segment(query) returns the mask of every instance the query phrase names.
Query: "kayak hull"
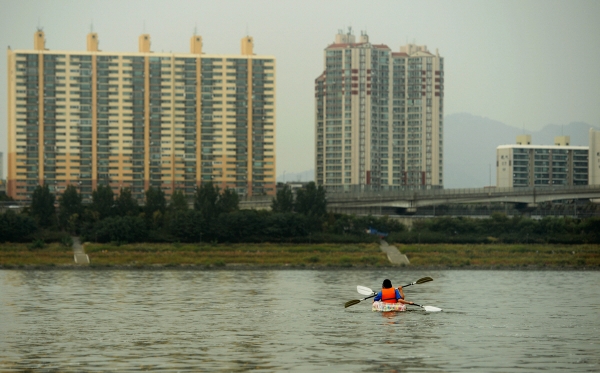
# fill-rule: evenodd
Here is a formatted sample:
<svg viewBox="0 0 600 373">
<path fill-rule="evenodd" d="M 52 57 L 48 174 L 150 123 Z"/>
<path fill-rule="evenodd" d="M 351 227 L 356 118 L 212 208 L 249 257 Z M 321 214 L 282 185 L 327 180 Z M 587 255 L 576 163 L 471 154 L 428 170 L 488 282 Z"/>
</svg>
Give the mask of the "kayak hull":
<svg viewBox="0 0 600 373">
<path fill-rule="evenodd" d="M 406 311 L 406 304 L 400 303 L 388 303 L 377 301 L 378 302 L 373 302 L 372 307 L 372 311 L 375 312 L 401 312 Z"/>
</svg>

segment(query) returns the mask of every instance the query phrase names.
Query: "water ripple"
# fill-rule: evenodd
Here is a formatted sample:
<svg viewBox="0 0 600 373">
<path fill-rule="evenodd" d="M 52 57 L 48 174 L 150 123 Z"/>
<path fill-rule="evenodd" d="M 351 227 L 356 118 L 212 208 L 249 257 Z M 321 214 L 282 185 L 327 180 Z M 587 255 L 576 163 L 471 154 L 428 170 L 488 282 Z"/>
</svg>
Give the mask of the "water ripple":
<svg viewBox="0 0 600 373">
<path fill-rule="evenodd" d="M 327 370 L 372 372 L 393 371 L 461 372 L 465 370 L 500 372 L 545 370 L 550 371 L 600 371 L 599 317 L 600 305 L 600 272 L 439 271 L 426 273 L 389 270 L 385 274 L 373 271 L 105 271 L 0 271 L 0 371 L 40 370 L 45 371 L 246 371 L 322 371 Z M 357 284 L 377 288 L 384 277 L 393 278 L 395 284 L 413 281 L 428 274 L 436 281 L 405 289 L 409 300 L 445 308 L 443 313 L 429 313 L 411 307 L 408 312 L 385 314 L 371 312 L 368 300 L 344 310 L 343 302 L 361 297 L 354 291 Z"/>
</svg>

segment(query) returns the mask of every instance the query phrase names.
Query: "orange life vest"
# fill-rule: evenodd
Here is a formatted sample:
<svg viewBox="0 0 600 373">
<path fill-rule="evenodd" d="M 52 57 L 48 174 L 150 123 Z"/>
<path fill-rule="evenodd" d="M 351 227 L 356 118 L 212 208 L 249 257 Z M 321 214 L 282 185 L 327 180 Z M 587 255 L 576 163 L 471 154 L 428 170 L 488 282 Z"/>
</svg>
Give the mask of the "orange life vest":
<svg viewBox="0 0 600 373">
<path fill-rule="evenodd" d="M 382 289 L 382 294 L 381 301 L 387 303 L 397 303 L 396 293 L 396 289 L 392 287 L 393 288 Z"/>
</svg>

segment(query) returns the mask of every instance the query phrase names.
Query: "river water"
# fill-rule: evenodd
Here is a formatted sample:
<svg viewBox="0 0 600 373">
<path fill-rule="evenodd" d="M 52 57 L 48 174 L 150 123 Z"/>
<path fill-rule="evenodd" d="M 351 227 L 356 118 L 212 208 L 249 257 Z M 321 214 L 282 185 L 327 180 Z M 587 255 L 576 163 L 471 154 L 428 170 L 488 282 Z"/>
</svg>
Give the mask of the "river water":
<svg viewBox="0 0 600 373">
<path fill-rule="evenodd" d="M 468 369 L 484 372 L 560 371 L 583 372 L 600 372 L 600 272 L 508 271 L 344 271 L 293 270 L 233 271 L 132 270 L 34 271 L 0 270 L 0 371 L 149 371 L 268 371 L 461 372 Z M 422 304 L 444 308 L 443 312 L 429 313 L 412 306 L 408 312 L 385 314 L 371 312 L 369 300 L 344 310 L 344 302 L 362 297 L 356 292 L 356 284 L 377 289 L 384 278 L 389 277 L 396 286 L 413 281 L 424 276 L 431 276 L 435 281 L 405 289 L 406 298 Z"/>
</svg>

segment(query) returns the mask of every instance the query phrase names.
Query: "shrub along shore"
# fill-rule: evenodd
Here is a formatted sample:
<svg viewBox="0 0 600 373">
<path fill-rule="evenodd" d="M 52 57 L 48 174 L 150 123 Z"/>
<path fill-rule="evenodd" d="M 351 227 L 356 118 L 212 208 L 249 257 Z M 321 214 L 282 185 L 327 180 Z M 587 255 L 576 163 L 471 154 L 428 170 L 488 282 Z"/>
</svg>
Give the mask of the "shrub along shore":
<svg viewBox="0 0 600 373">
<path fill-rule="evenodd" d="M 111 269 L 305 269 L 389 269 L 394 266 L 390 264 L 378 244 L 182 244 L 101 244 L 87 243 L 84 247 L 90 258 L 91 265 L 85 267 L 74 264 L 72 248 L 61 244 L 50 244 L 40 248 L 34 248 L 25 244 L 3 244 L 0 251 L 0 269 L 80 269 L 84 268 Z M 600 270 L 600 245 L 476 244 L 412 244 L 398 246 L 401 252 L 405 253 L 412 263 L 407 266 L 401 266 L 402 270 L 415 269 L 465 269 Z"/>
<path fill-rule="evenodd" d="M 323 188 L 312 183 L 297 191 L 295 196 L 287 186 L 277 192 L 270 211 L 239 210 L 239 198 L 235 191 L 229 189 L 221 190 L 209 182 L 197 188 L 194 196 L 186 196 L 180 191 L 175 191 L 169 199 L 161 189 L 149 188 L 146 192 L 143 206 L 138 205 L 130 190 L 125 188 L 115 195 L 110 187 L 100 185 L 92 194 L 91 203 L 84 204 L 77 188 L 69 185 L 58 199 L 58 210 L 55 206 L 56 199 L 47 186 L 38 186 L 32 196 L 31 205 L 20 214 L 10 211 L 0 214 L 0 242 L 30 242 L 41 239 L 47 243 L 61 241 L 60 233 L 80 236 L 83 241 L 107 243 L 113 242 L 128 243 L 197 243 L 202 242 L 235 243 L 333 243 L 340 244 L 377 242 L 378 237 L 364 232 L 373 230 L 388 233 L 387 242 L 403 244 L 414 243 L 492 244 L 496 243 L 579 244 L 600 244 L 600 218 L 575 219 L 550 217 L 536 220 L 522 216 L 508 217 L 501 213 L 494 213 L 489 219 L 456 218 L 446 217 L 416 220 L 410 230 L 398 221 L 387 217 L 355 216 L 327 212 L 326 192 Z"/>
<path fill-rule="evenodd" d="M 521 216 L 508 217 L 497 212 L 487 219 L 457 218 L 445 217 L 416 220 L 410 230 L 398 221 L 387 217 L 359 216 L 328 213 L 325 189 L 311 182 L 294 194 L 287 186 L 276 192 L 270 211 L 240 210 L 238 196 L 234 190 L 222 190 L 210 183 L 202 183 L 191 197 L 178 190 L 168 197 L 161 189 L 151 187 L 145 192 L 144 205 L 140 206 L 130 190 L 125 188 L 115 195 L 110 187 L 101 184 L 92 192 L 91 203 L 84 204 L 77 187 L 69 186 L 58 198 L 58 210 L 55 205 L 56 197 L 47 186 L 38 186 L 33 193 L 31 205 L 20 213 L 8 211 L 0 215 L 0 268 L 75 268 L 70 237 L 76 235 L 90 243 L 85 246 L 93 268 L 382 268 L 392 266 L 379 248 L 379 236 L 369 233 L 385 232 L 387 241 L 397 246 L 412 261 L 408 268 L 503 268 L 600 269 L 600 218 L 575 219 L 550 217 L 536 220 Z"/>
</svg>

